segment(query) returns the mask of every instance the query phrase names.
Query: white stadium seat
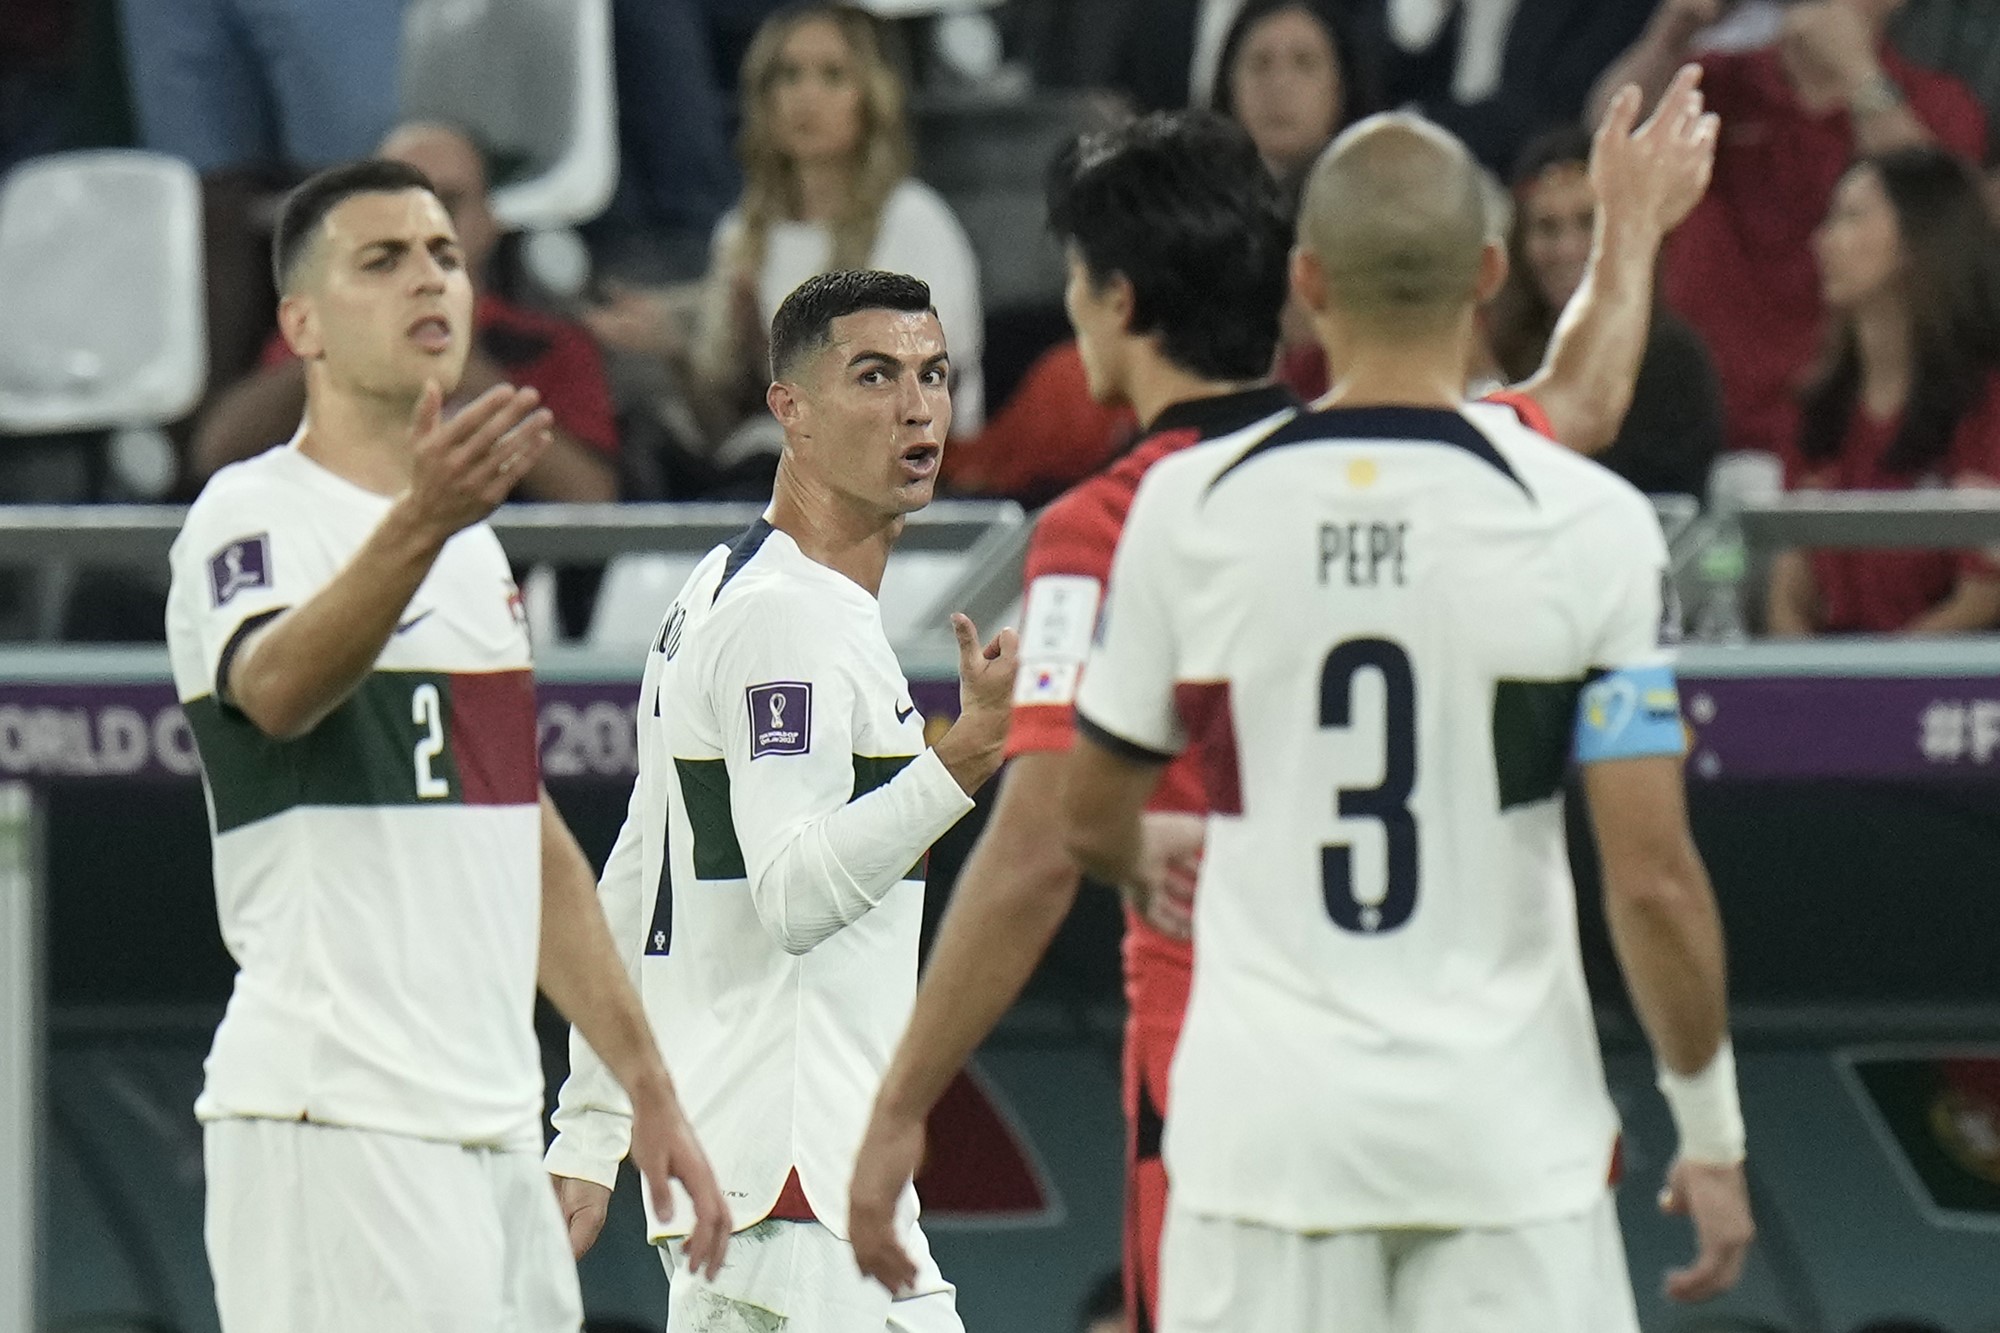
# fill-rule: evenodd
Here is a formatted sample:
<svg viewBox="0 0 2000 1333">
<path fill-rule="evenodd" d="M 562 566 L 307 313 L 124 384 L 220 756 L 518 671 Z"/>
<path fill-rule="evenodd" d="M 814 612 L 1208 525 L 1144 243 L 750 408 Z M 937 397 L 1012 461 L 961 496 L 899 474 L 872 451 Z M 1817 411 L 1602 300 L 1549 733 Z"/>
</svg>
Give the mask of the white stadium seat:
<svg viewBox="0 0 2000 1333">
<path fill-rule="evenodd" d="M 406 120 L 439 120 L 471 131 L 504 169 L 492 192 L 493 211 L 504 228 L 534 232 L 565 229 L 597 217 L 611 201 L 619 171 L 609 0 L 411 0 L 404 17 L 401 112 Z"/>
<path fill-rule="evenodd" d="M 0 432 L 21 434 L 148 426 L 183 417 L 200 399 L 207 377 L 200 188 L 195 172 L 177 159 L 147 152 L 111 150 L 60 154 L 34 159 L 16 168 L 0 185 L 0 285 L 8 310 L 33 312 L 31 317 L 0 320 Z"/>
</svg>

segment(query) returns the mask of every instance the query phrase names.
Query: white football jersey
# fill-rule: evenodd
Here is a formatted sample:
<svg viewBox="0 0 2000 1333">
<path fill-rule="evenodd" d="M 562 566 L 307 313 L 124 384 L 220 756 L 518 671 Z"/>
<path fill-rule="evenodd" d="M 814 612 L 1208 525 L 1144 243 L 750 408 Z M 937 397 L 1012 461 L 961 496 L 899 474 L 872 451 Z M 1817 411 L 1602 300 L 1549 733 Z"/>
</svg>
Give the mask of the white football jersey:
<svg viewBox="0 0 2000 1333">
<path fill-rule="evenodd" d="M 806 557 L 789 536 L 760 521 L 739 540 L 704 557 L 669 611 L 646 661 L 639 710 L 640 774 L 599 891 L 644 1002 L 685 1107 L 741 1228 L 767 1217 L 793 1168 L 818 1221 L 845 1237 L 848 1183 L 872 1101 L 913 1006 L 923 894 L 921 863 L 930 845 L 973 805 L 930 748 L 873 597 L 850 579 Z M 629 1144 L 629 1101 L 584 1040 L 571 1034 L 572 1073 L 560 1091 L 550 1171 L 610 1185 Z M 693 1216 L 683 1196 L 668 1224 L 648 1214 L 651 1237 L 686 1233 Z"/>
<path fill-rule="evenodd" d="M 1165 1152 L 1178 1206 L 1292 1230 L 1507 1226 L 1583 1212 L 1605 1191 L 1616 1135 L 1581 965 L 1560 798 L 1585 681 L 1596 673 L 1660 665 L 1665 546 L 1649 502 L 1608 471 L 1528 430 L 1503 406 L 1468 405 L 1462 412 L 1390 407 L 1321 411 L 1203 445 L 1161 462 L 1146 477 L 1122 535 L 1099 636 L 1078 701 L 1082 727 L 1102 744 L 1158 758 L 1195 748 L 1214 807 L 1197 897 L 1194 988 L 1173 1072 Z"/>
<path fill-rule="evenodd" d="M 246 632 L 316 594 L 350 562 L 393 504 L 284 446 L 219 471 L 195 502 L 172 549 L 167 628 L 174 680 L 200 750 L 213 837 L 214 876 L 221 933 L 240 970 L 208 1060 L 198 1116 L 297 1119 L 469 1144 L 538 1147 L 542 1088 L 539 1048 L 532 1028 L 540 923 L 540 818 L 535 704 L 526 618 L 501 545 L 483 523 L 448 541 L 371 670 L 352 694 L 306 736 L 286 742 L 265 737 L 217 688 Z"/>
</svg>

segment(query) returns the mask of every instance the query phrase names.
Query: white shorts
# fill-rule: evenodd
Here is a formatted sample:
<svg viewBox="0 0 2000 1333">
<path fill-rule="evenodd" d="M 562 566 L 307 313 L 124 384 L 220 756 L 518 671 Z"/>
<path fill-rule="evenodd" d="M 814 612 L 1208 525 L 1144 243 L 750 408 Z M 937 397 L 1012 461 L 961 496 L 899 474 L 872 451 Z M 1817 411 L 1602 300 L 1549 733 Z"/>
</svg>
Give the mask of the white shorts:
<svg viewBox="0 0 2000 1333">
<path fill-rule="evenodd" d="M 1307 1333 L 1639 1333 L 1615 1206 L 1609 1194 L 1591 1211 L 1570 1218 L 1506 1229 L 1368 1231 L 1301 1234 L 1249 1223 L 1197 1216 L 1170 1207 L 1162 1256 L 1161 1333 Z"/>
<path fill-rule="evenodd" d="M 761 1333 L 778 1328 L 794 1333 L 964 1333 L 955 1304 L 955 1288 L 941 1276 L 921 1229 L 913 1225 L 905 1237 L 919 1272 L 912 1294 L 892 1300 L 886 1289 L 860 1272 L 850 1244 L 817 1223 L 768 1219 L 733 1235 L 722 1271 L 713 1282 L 689 1274 L 679 1237 L 660 1246 L 670 1281 L 667 1333 Z"/>
<path fill-rule="evenodd" d="M 576 1333 L 582 1321 L 578 1282 L 561 1215 L 538 1153 L 464 1147 L 398 1135 L 288 1121 L 228 1118 L 204 1126 L 204 1152 L 207 1180 L 205 1235 L 223 1333 Z"/>
</svg>

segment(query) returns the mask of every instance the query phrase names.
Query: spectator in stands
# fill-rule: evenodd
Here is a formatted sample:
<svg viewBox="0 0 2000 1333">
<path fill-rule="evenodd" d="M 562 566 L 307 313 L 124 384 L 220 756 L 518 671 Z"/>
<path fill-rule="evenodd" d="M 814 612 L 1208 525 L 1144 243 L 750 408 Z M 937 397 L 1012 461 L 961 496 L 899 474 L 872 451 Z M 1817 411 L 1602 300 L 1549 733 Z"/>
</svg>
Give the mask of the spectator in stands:
<svg viewBox="0 0 2000 1333">
<path fill-rule="evenodd" d="M 1958 80 L 1913 65 L 1888 48 L 1883 34 L 1903 0 L 1807 0 L 1784 9 L 1774 44 L 1751 51 L 1702 53 L 1704 93 L 1724 124 L 1712 190 L 1668 246 L 1663 281 L 1665 299 L 1701 333 L 1715 357 L 1723 385 L 1727 448 L 1781 451 L 1785 445 L 1793 393 L 1814 355 L 1822 313 L 1809 239 L 1854 157 L 1932 141 L 1975 162 L 1982 158 L 1986 135 L 1985 113 Z M 1643 36 L 1601 79 L 1594 100 L 1599 107 L 1627 80 L 1655 93 L 1695 48 L 1696 37 L 1728 9 L 1727 0 L 1664 0 Z"/>
<path fill-rule="evenodd" d="M 1813 238 L 1833 333 L 1825 365 L 1803 397 L 1786 471 L 1792 487 L 1820 490 L 1900 490 L 1947 487 L 2000 487 L 2000 239 L 1971 166 L 1935 148 L 1914 146 L 1865 159 L 1841 179 L 1828 216 Z M 1936 632 L 1990 629 L 2000 620 L 2000 567 L 1986 553 L 1831 550 L 1783 553 L 1772 564 L 1767 623 L 1775 635 L 1821 632 Z"/>
<path fill-rule="evenodd" d="M 838 268 L 877 268 L 908 273 L 928 282 L 954 360 L 954 430 L 975 432 L 985 419 L 980 361 L 983 333 L 977 262 L 963 228 L 939 194 L 911 176 L 912 154 L 902 80 L 883 52 L 876 19 L 852 5 L 815 3 L 782 11 L 764 24 L 746 57 L 740 83 L 744 123 L 738 150 L 745 182 L 742 200 L 717 226 L 694 337 L 681 337 L 666 303 L 656 296 L 626 291 L 587 319 L 606 344 L 663 355 L 685 367 L 688 387 L 711 441 L 711 461 L 726 490 L 766 491 L 782 440 L 762 398 L 768 382 L 766 328 L 781 300 L 809 276 Z"/>
<path fill-rule="evenodd" d="M 1326 145 L 1348 124 L 1375 109 L 1357 39 L 1342 12 L 1324 0 L 1249 0 L 1237 15 L 1221 46 L 1212 108 L 1242 124 L 1271 172 L 1295 199 L 1305 175 Z"/>
<path fill-rule="evenodd" d="M 1415 107 L 1462 138 L 1490 172 L 1506 173 L 1532 137 L 1551 126 L 1582 119 L 1594 79 L 1642 31 L 1655 0 L 1370 0 L 1366 7 L 1381 16 L 1383 84 L 1390 104 Z"/>
<path fill-rule="evenodd" d="M 489 205 L 485 165 L 479 149 L 464 132 L 440 125 L 414 124 L 397 127 L 381 145 L 381 156 L 413 165 L 427 175 L 452 216 L 476 293 L 476 341 L 453 403 L 465 403 L 501 381 L 536 389 L 555 416 L 555 444 L 517 487 L 517 497 L 545 501 L 606 501 L 618 499 L 617 432 L 600 356 L 586 332 L 572 323 L 509 303 L 489 288 L 487 268 L 500 235 Z M 226 464 L 255 455 L 287 438 L 297 429 L 305 403 L 304 369 L 276 334 L 264 351 L 262 368 L 221 395 L 201 418 L 195 437 L 194 462 L 203 480 Z"/>
<path fill-rule="evenodd" d="M 255 362 L 257 347 L 269 331 L 277 297 L 265 273 L 269 230 L 258 219 L 269 193 L 318 168 L 367 154 L 396 122 L 404 0 L 118 0 L 134 112 L 142 146 L 187 160 L 203 176 L 210 383 L 228 384 Z"/>
<path fill-rule="evenodd" d="M 1558 316 L 1580 285 L 1590 256 L 1598 201 L 1589 173 L 1590 137 L 1579 125 L 1554 129 L 1528 145 L 1511 179 L 1514 202 L 1509 278 L 1487 313 L 1490 346 L 1503 382 L 1524 381 L 1542 362 Z M 1673 313 L 1657 305 L 1631 403 L 1619 433 L 1597 459 L 1647 494 L 1703 494 L 1710 463 L 1722 445 L 1721 397 L 1713 365 L 1697 334 Z"/>
</svg>

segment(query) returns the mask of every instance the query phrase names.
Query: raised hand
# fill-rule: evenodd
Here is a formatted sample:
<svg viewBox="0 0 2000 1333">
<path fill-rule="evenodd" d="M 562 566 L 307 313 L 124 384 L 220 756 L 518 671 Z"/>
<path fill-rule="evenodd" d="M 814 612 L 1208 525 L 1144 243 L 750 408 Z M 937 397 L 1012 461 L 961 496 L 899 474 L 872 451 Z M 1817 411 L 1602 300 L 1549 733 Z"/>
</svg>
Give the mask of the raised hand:
<svg viewBox="0 0 2000 1333">
<path fill-rule="evenodd" d="M 428 383 L 418 401 L 412 422 L 413 458 L 411 488 L 403 499 L 423 526 L 441 540 L 486 518 L 506 497 L 516 483 L 532 469 L 553 442 L 553 418 L 536 391 L 502 384 L 487 390 L 447 420 L 442 413 L 443 393 L 435 381 Z"/>
<path fill-rule="evenodd" d="M 1755 1232 L 1742 1164 L 1711 1164 L 1678 1159 L 1670 1170 L 1667 1188 L 1661 1193 L 1660 1206 L 1664 1214 L 1689 1216 L 1694 1224 L 1698 1251 L 1692 1264 L 1668 1273 L 1665 1284 L 1666 1295 L 1678 1302 L 1703 1302 L 1727 1292 L 1736 1285 Z"/>
<path fill-rule="evenodd" d="M 1607 223 L 1638 222 L 1664 235 L 1683 220 L 1707 190 L 1712 173 L 1719 130 L 1719 118 L 1706 111 L 1700 90 L 1701 66 L 1692 64 L 1680 68 L 1650 118 L 1634 129 L 1643 96 L 1636 86 L 1628 85 L 1613 98 L 1595 134 L 1588 170 Z"/>
<path fill-rule="evenodd" d="M 1018 666 L 1018 636 L 1012 628 L 1004 628 L 982 649 L 976 626 L 966 615 L 954 612 L 951 622 L 959 645 L 961 715 L 935 747 L 936 754 L 967 794 L 975 793 L 998 768 L 1011 714 L 1013 688 Z"/>
</svg>

